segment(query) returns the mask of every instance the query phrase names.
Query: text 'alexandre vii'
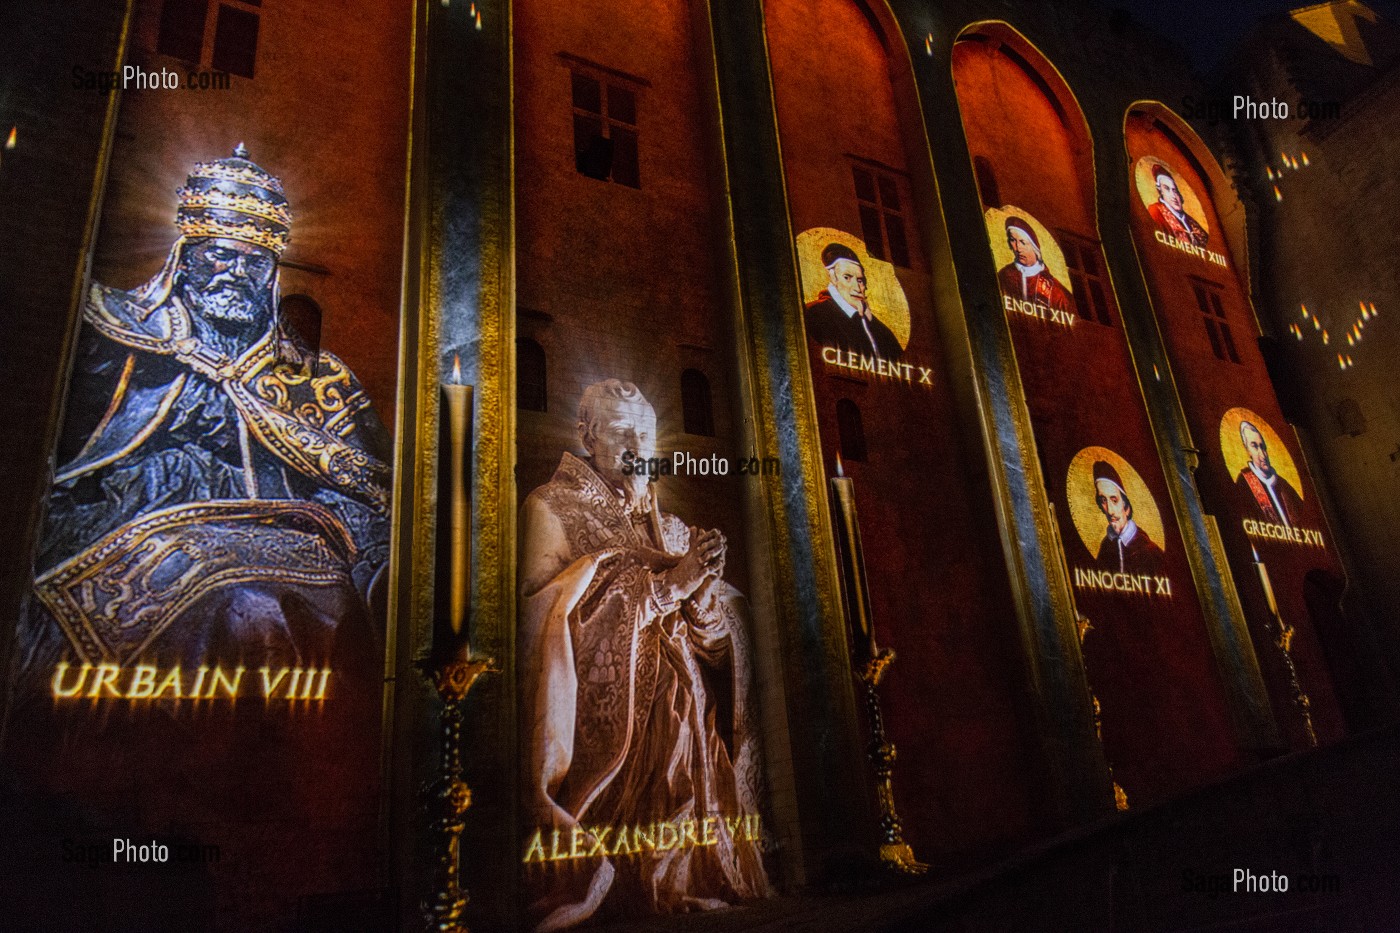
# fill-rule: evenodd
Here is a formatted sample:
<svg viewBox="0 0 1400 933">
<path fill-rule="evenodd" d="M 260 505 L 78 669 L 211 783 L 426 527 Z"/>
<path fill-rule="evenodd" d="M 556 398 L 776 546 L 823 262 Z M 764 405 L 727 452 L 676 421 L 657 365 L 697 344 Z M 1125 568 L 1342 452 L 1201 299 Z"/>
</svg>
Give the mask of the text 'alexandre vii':
<svg viewBox="0 0 1400 933">
<path fill-rule="evenodd" d="M 657 854 L 675 850 L 718 845 L 724 833 L 734 842 L 757 842 L 761 837 L 759 816 L 754 813 L 730 816 L 709 815 L 703 818 L 630 825 L 575 826 L 570 830 L 537 828 L 527 844 L 523 862 L 529 864 L 626 855 Z"/>
</svg>

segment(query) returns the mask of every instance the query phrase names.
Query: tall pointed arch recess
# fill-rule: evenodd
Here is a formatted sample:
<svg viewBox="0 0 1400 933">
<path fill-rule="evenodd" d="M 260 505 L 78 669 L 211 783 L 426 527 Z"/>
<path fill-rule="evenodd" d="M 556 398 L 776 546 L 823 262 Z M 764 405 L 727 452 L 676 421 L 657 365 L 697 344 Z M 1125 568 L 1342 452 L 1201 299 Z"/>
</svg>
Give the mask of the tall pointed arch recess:
<svg viewBox="0 0 1400 933">
<path fill-rule="evenodd" d="M 1075 96 L 1051 63 L 1024 36 L 1002 21 L 968 26 L 954 44 L 951 64 L 970 157 L 977 170 L 988 239 L 998 269 L 999 313 L 1006 314 L 1049 500 L 1081 625 L 1086 672 L 1101 709 L 1103 745 L 1119 788 L 1120 807 L 1157 801 L 1240 767 L 1244 759 L 1233 739 L 1227 700 L 1212 657 L 1210 641 L 1142 392 L 1122 326 L 1097 226 L 1092 137 Z M 991 180 L 999 203 L 989 203 Z"/>
<path fill-rule="evenodd" d="M 1339 577 L 1343 574 L 1297 434 L 1287 424 L 1261 349 L 1260 328 L 1251 304 L 1243 257 L 1245 220 L 1241 200 L 1209 150 L 1183 120 L 1162 103 L 1141 101 L 1128 108 L 1124 125 L 1125 153 L 1129 162 L 1129 226 L 1189 429 L 1201 453 L 1195 478 L 1204 506 L 1216 524 L 1275 717 L 1290 747 L 1297 749 L 1339 738 L 1345 728 L 1336 695 L 1365 696 L 1364 683 L 1333 684 L 1327 658 L 1355 654 L 1355 646 L 1324 645 L 1311 619 L 1304 581 L 1313 570 Z M 1287 485 L 1299 498 L 1276 506 L 1266 485 L 1250 483 L 1251 475 Z M 1245 440 L 1258 434 L 1263 444 L 1263 469 L 1249 466 Z M 1278 649 L 1277 618 L 1296 631 L 1288 653 Z M 1254 488 L 1264 488 L 1269 507 L 1259 505 Z M 1291 530 L 1281 537 L 1267 537 L 1277 524 Z M 1354 666 L 1342 671 L 1343 678 L 1360 681 Z M 1298 320 L 1316 340 L 1309 320 Z M 1260 569 L 1269 577 L 1272 601 Z"/>
<path fill-rule="evenodd" d="M 835 476 L 839 454 L 852 481 L 862 535 L 876 642 L 899 653 L 881 686 L 887 725 L 900 754 L 893 783 L 905 837 L 920 858 L 937 866 L 965 864 L 969 854 L 1017 844 L 1042 831 L 1033 795 L 1041 763 L 1023 721 L 1031 719 L 1005 698 L 1026 695 L 1015 629 L 992 621 L 1013 617 L 1011 595 L 994 528 L 966 476 L 977 468 L 978 451 L 958 433 L 951 373 L 935 313 L 935 286 L 951 278 L 928 150 L 907 44 L 885 3 L 856 0 L 765 0 L 764 23 L 790 225 L 798 265 L 807 350 L 803 378 L 810 377 L 825 473 Z M 840 449 L 841 405 L 859 406 L 867 445 L 860 461 Z M 865 278 L 853 291 L 845 275 Z"/>
</svg>

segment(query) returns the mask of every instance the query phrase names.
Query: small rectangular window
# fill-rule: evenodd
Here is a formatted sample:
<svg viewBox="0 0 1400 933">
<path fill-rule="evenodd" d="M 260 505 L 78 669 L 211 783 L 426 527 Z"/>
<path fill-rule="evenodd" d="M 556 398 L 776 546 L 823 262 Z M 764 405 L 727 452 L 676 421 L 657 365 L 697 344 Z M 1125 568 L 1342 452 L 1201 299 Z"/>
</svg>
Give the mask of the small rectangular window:
<svg viewBox="0 0 1400 933">
<path fill-rule="evenodd" d="M 1199 309 L 1203 315 L 1204 323 L 1213 352 L 1219 359 L 1239 364 L 1240 358 L 1225 313 L 1219 287 L 1203 281 L 1193 279 L 1191 284 Z"/>
<path fill-rule="evenodd" d="M 574 70 L 571 74 L 571 99 L 573 110 L 574 147 L 577 172 L 588 177 L 636 188 L 640 188 L 640 174 L 636 94 L 634 90 L 616 81 L 607 80 Z"/>
<path fill-rule="evenodd" d="M 857 197 L 859 201 L 874 203 L 877 199 L 874 181 L 870 173 L 857 165 L 852 169 Z"/>
<path fill-rule="evenodd" d="M 571 77 L 573 108 L 601 116 L 602 110 L 601 83 L 597 80 L 578 73 L 573 73 Z"/>
<path fill-rule="evenodd" d="M 613 84 L 608 86 L 608 116 L 613 122 L 636 126 L 636 111 L 635 96 L 633 92 L 619 85 Z"/>
<path fill-rule="evenodd" d="M 254 76 L 260 21 L 258 9 L 262 0 L 236 0 L 232 3 L 222 3 L 217 0 L 165 0 L 162 6 L 156 52 L 177 58 L 196 66 L 209 64 L 217 70 L 250 78 Z M 212 48 L 205 40 L 209 16 L 216 6 Z"/>
<path fill-rule="evenodd" d="M 862 204 L 858 207 L 862 229 L 862 235 L 865 242 L 866 249 L 871 256 L 880 259 L 887 259 L 883 238 L 883 232 L 878 209 L 870 205 Z"/>
<path fill-rule="evenodd" d="M 227 5 L 220 5 L 218 14 L 212 59 L 212 65 L 214 69 L 249 78 L 253 78 L 259 27 L 259 16 L 255 13 Z"/>
<path fill-rule="evenodd" d="M 872 257 L 886 260 L 897 266 L 908 268 L 910 264 L 910 252 L 902 212 L 902 201 L 897 178 L 891 173 L 863 165 L 853 165 L 853 177 L 862 232 L 867 250 Z"/>
<path fill-rule="evenodd" d="M 983 156 L 975 156 L 974 161 L 974 172 L 980 195 L 984 206 L 993 207 L 998 207 L 1002 205 L 998 183 L 993 169 L 989 160 Z"/>
<path fill-rule="evenodd" d="M 613 154 L 612 165 L 612 181 L 633 188 L 640 188 L 637 133 L 633 130 L 628 130 L 613 126 L 612 131 Z"/>
<path fill-rule="evenodd" d="M 162 8 L 157 43 L 157 52 L 196 65 L 201 62 L 208 9 L 208 0 L 166 0 Z"/>
<path fill-rule="evenodd" d="M 1099 243 L 1061 230 L 1056 232 L 1057 239 L 1064 257 L 1070 281 L 1070 285 L 1079 318 L 1109 326 L 1113 325 L 1113 318 L 1110 308 L 1110 293 L 1101 260 Z"/>
</svg>

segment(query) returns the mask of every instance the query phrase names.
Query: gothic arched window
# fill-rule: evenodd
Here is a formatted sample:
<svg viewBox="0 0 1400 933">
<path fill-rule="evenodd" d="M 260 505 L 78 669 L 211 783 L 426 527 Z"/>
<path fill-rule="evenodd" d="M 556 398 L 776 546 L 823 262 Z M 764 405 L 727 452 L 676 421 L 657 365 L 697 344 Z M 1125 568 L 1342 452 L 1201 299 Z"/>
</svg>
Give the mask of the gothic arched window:
<svg viewBox="0 0 1400 933">
<path fill-rule="evenodd" d="M 547 411 L 547 379 L 545 351 L 540 344 L 530 338 L 519 338 L 517 342 L 517 405 L 521 410 L 543 412 Z"/>
<path fill-rule="evenodd" d="M 688 434 L 703 436 L 715 436 L 711 391 L 708 378 L 699 370 L 691 368 L 684 370 L 681 376 L 681 388 L 684 431 Z"/>
</svg>

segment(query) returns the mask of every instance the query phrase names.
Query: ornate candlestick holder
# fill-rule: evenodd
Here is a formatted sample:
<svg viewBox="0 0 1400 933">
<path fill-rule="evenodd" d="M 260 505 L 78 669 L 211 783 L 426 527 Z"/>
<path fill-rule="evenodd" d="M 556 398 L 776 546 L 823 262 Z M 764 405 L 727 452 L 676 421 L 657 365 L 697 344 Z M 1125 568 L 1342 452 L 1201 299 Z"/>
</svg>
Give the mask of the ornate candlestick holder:
<svg viewBox="0 0 1400 933">
<path fill-rule="evenodd" d="M 1121 812 L 1129 809 L 1128 797 L 1123 789 L 1118 783 L 1113 773 L 1112 762 L 1108 760 L 1107 753 L 1103 740 L 1101 710 L 1101 704 L 1090 683 L 1089 691 L 1092 707 L 1095 731 L 1100 747 L 1104 752 L 1104 759 L 1112 785 L 1116 810 Z M 1075 623 L 1082 655 L 1085 639 L 1094 626 L 1087 617 L 1080 615 Z"/>
<path fill-rule="evenodd" d="M 1291 644 L 1296 630 L 1284 621 L 1275 597 L 1267 567 L 1252 546 L 1255 569 L 1264 591 L 1269 612 L 1266 628 L 1280 652 L 1287 672 L 1292 700 L 1302 719 L 1306 736 L 1311 747 L 1316 747 L 1318 743 L 1311 714 L 1311 699 L 1301 687 L 1296 667 L 1291 655 Z"/>
<path fill-rule="evenodd" d="M 433 896 L 422 905 L 427 930 L 431 933 L 469 933 L 461 919 L 469 902 L 468 892 L 460 885 L 460 841 L 464 826 L 464 815 L 471 805 L 473 794 L 462 776 L 462 729 L 466 697 L 480 675 L 499 671 L 491 657 L 458 657 L 430 659 L 421 664 L 443 704 L 440 722 L 441 748 L 437 775 L 423 790 L 436 850 Z"/>
<path fill-rule="evenodd" d="M 868 754 L 875 771 L 877 797 L 880 809 L 881 842 L 879 856 L 883 865 L 905 874 L 919 875 L 928 871 L 928 865 L 917 860 L 910 846 L 902 838 L 902 828 L 896 808 L 892 783 L 893 766 L 896 759 L 896 748 L 885 734 L 882 711 L 877 689 L 885 671 L 896 655 L 892 650 L 884 649 L 864 664 L 857 674 L 865 686 L 866 705 L 871 731 L 871 741 Z"/>
<path fill-rule="evenodd" d="M 927 871 L 928 866 L 915 858 L 911 848 L 902 838 L 902 829 L 895 805 L 892 777 L 897 748 L 886 736 L 877 686 L 895 655 L 892 650 L 878 648 L 874 636 L 858 521 L 855 509 L 853 479 L 845 476 L 838 452 L 837 473 L 830 481 L 836 508 L 837 537 L 841 559 L 848 623 L 859 657 L 866 659 L 856 672 L 864 687 L 871 737 L 868 755 L 875 772 L 877 798 L 880 810 L 881 839 L 879 857 L 882 865 L 905 874 L 918 875 Z"/>
<path fill-rule="evenodd" d="M 460 846 L 465 814 L 471 805 L 472 793 L 462 774 L 462 733 L 467 695 L 481 674 L 499 671 L 492 657 L 474 654 L 471 645 L 471 472 L 473 387 L 461 383 L 460 358 L 454 356 L 451 381 L 442 385 L 442 416 L 439 442 L 437 586 L 432 650 L 417 666 L 431 682 L 442 704 L 440 726 L 441 743 L 437 774 L 422 790 L 436 850 L 433 895 L 421 905 L 427 931 L 438 933 L 468 933 L 462 918 L 470 898 L 461 885 Z"/>
</svg>

